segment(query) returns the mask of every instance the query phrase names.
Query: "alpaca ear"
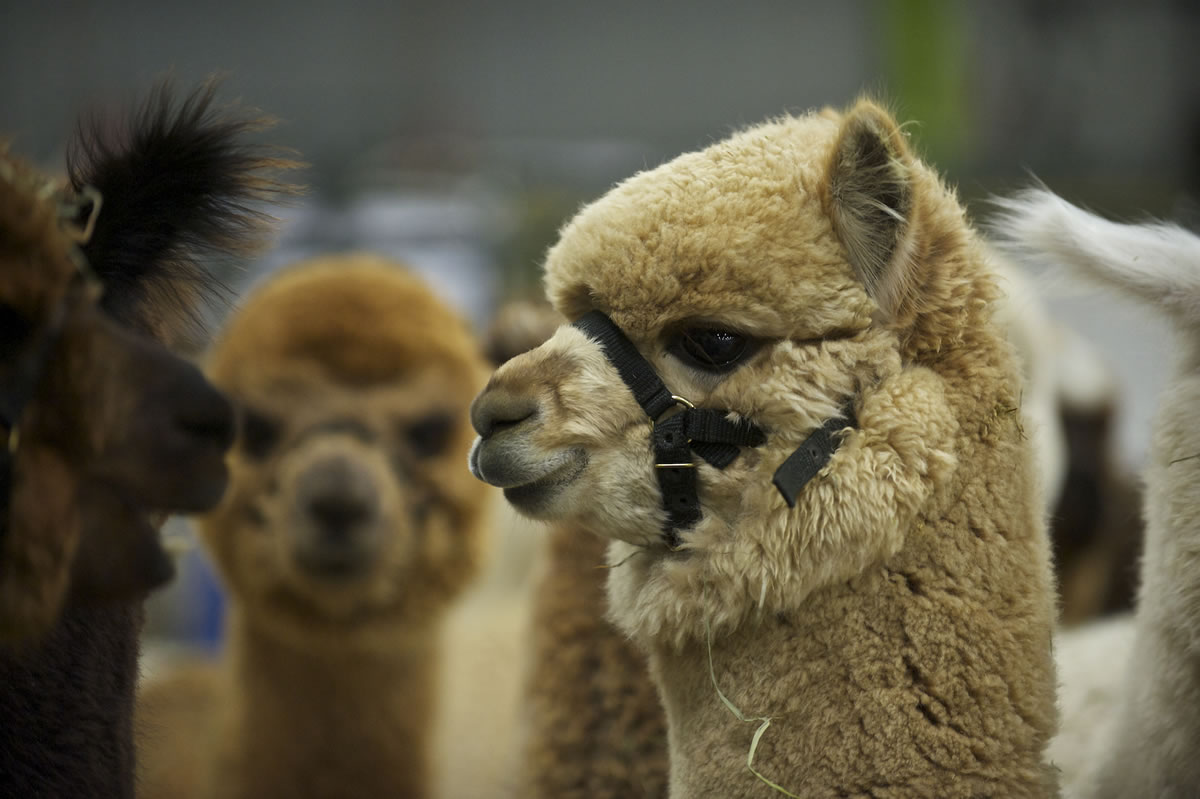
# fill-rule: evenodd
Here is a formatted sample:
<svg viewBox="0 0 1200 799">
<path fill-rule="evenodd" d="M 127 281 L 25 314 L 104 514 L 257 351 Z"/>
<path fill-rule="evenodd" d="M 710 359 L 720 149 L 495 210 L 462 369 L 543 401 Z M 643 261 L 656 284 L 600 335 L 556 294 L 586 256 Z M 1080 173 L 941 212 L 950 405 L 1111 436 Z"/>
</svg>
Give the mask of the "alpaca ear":
<svg viewBox="0 0 1200 799">
<path fill-rule="evenodd" d="M 903 244 L 910 227 L 913 191 L 910 178 L 911 159 L 900 128 L 890 116 L 875 104 L 864 100 L 856 104 L 843 118 L 828 173 L 830 213 L 834 229 L 845 249 L 859 279 L 887 317 L 894 316 L 906 293 L 909 282 L 909 269 Z"/>
</svg>

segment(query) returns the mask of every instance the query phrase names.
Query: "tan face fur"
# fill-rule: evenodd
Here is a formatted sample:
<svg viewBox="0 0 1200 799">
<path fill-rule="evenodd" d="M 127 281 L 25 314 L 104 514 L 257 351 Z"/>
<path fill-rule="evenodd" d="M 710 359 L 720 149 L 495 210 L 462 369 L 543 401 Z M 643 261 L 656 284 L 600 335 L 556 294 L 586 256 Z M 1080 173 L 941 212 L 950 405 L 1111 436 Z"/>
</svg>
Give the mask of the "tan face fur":
<svg viewBox="0 0 1200 799">
<path fill-rule="evenodd" d="M 231 488 L 221 506 L 201 523 L 204 537 L 248 621 L 301 643 L 392 645 L 403 632 L 426 632 L 441 610 L 478 570 L 483 542 L 479 522 L 486 491 L 463 468 L 471 437 L 466 409 L 484 374 L 482 357 L 463 323 L 415 278 L 391 263 L 365 255 L 318 260 L 292 268 L 254 294 L 228 327 L 214 352 L 210 371 L 215 382 L 228 391 L 242 414 L 241 431 L 231 459 Z"/>
<path fill-rule="evenodd" d="M 924 355 L 952 344 L 987 303 L 973 274 L 963 274 L 961 288 L 927 279 L 918 266 L 927 258 L 958 258 L 975 247 L 951 194 L 910 154 L 903 134 L 885 112 L 865 101 L 845 114 L 828 111 L 770 122 L 631 178 L 579 213 L 547 255 L 546 286 L 553 303 L 570 321 L 595 308 L 607 313 L 651 363 L 672 394 L 752 420 L 768 434 L 765 446 L 747 449 L 723 472 L 699 460 L 698 485 L 703 518 L 682 534 L 678 552 L 667 549 L 647 418 L 597 344 L 575 328 L 563 327 L 546 344 L 500 367 L 471 410 L 479 438 L 471 456 L 474 473 L 500 488 L 517 509 L 538 519 L 575 522 L 614 541 L 609 589 L 613 616 L 629 633 L 692 639 L 760 613 L 795 609 L 813 589 L 851 577 L 898 550 L 919 511 L 952 475 L 957 421 L 948 410 L 941 380 L 921 364 Z M 777 467 L 811 432 L 852 400 L 858 421 L 828 465 L 789 509 L 770 481 Z M 724 372 L 701 369 L 682 343 L 696 329 L 726 331 L 748 340 L 747 355 Z M 967 299 L 946 315 L 922 317 L 924 298 L 939 303 L 957 290 Z"/>
</svg>

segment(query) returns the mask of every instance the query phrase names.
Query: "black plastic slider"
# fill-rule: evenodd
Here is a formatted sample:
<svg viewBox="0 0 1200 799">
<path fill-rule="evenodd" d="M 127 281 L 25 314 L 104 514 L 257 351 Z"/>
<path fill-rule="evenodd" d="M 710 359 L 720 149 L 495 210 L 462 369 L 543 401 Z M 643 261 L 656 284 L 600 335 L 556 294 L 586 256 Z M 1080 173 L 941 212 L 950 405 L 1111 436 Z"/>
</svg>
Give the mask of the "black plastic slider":
<svg viewBox="0 0 1200 799">
<path fill-rule="evenodd" d="M 805 485 L 827 465 L 841 442 L 836 433 L 843 428 L 857 426 L 852 406 L 847 406 L 841 415 L 829 419 L 820 427 L 813 431 L 789 457 L 780 465 L 774 474 L 773 483 L 784 499 L 789 508 L 794 507 L 796 498 Z"/>
</svg>

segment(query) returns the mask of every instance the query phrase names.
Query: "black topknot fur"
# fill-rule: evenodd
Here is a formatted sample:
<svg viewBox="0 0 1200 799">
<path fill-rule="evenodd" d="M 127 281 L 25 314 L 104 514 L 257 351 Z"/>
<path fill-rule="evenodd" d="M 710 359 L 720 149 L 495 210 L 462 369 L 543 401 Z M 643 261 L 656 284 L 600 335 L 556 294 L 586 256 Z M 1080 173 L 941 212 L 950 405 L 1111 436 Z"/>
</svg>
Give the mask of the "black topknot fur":
<svg viewBox="0 0 1200 799">
<path fill-rule="evenodd" d="M 90 185 L 103 199 L 91 237 L 81 249 L 105 288 L 102 307 L 120 322 L 143 332 L 164 334 L 156 325 L 167 325 L 167 334 L 186 338 L 204 332 L 200 310 L 230 295 L 218 265 L 229 253 L 248 254 L 265 244 L 270 219 L 261 206 L 296 193 L 298 189 L 275 178 L 276 173 L 299 166 L 286 152 L 247 142 L 247 135 L 272 127 L 274 120 L 239 106 L 214 107 L 217 80 L 206 82 L 177 103 L 169 81 L 160 82 L 141 107 L 120 123 L 95 115 L 81 122 L 68 152 L 67 165 L 71 186 L 77 194 Z"/>
</svg>

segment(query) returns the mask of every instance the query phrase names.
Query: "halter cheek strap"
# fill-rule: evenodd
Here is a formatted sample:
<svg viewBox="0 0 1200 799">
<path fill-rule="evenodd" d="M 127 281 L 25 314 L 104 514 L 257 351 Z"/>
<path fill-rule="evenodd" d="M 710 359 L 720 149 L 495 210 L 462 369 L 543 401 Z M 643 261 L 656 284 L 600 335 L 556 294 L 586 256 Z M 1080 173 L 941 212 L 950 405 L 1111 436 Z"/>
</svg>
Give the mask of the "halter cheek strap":
<svg viewBox="0 0 1200 799">
<path fill-rule="evenodd" d="M 841 415 L 826 420 L 823 425 L 812 432 L 801 444 L 777 469 L 773 476 L 773 483 L 790 509 L 794 506 L 799 492 L 827 464 L 839 446 L 840 438 L 835 437 L 837 432 L 847 427 L 857 427 L 852 404 L 847 403 Z"/>
<path fill-rule="evenodd" d="M 652 423 L 651 441 L 655 455 L 655 465 L 667 520 L 663 530 L 667 545 L 673 548 L 679 545 L 678 532 L 695 524 L 702 517 L 697 491 L 695 454 L 719 469 L 727 467 L 738 456 L 740 446 L 760 446 L 767 440 L 762 430 L 748 420 L 730 421 L 724 411 L 695 407 L 691 402 L 669 391 L 653 368 L 614 322 L 600 311 L 591 311 L 573 324 L 598 343 Z M 680 408 L 679 412 L 663 418 L 673 408 Z"/>
<path fill-rule="evenodd" d="M 576 328 L 598 343 L 652 423 L 651 443 L 654 450 L 656 472 L 667 518 L 663 532 L 667 545 L 672 548 L 679 546 L 679 532 L 694 525 L 702 516 L 697 490 L 696 455 L 717 469 L 724 469 L 735 460 L 743 446 L 758 447 L 767 441 L 762 428 L 745 419 L 730 421 L 727 411 L 696 407 L 686 399 L 670 392 L 652 367 L 618 326 L 601 311 L 590 311 L 573 324 Z M 776 472 L 774 483 L 790 507 L 794 506 L 796 494 L 828 461 L 838 446 L 833 432 L 846 425 L 831 420 L 808 437 Z M 680 411 L 662 418 L 675 407 Z"/>
</svg>

